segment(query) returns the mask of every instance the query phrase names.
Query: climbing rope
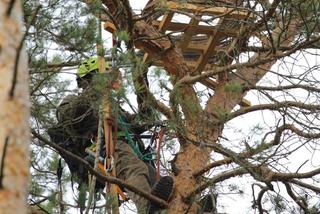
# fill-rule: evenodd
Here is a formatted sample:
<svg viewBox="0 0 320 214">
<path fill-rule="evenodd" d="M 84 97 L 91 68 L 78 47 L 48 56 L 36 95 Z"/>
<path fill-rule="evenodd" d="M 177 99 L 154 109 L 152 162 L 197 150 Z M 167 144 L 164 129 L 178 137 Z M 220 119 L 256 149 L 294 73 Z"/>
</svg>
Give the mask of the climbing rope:
<svg viewBox="0 0 320 214">
<path fill-rule="evenodd" d="M 120 129 L 124 131 L 123 132 L 127 141 L 127 142 L 140 159 L 144 161 L 150 161 L 154 160 L 153 156 L 154 154 L 155 153 L 151 152 L 144 154 L 140 151 L 139 146 L 135 140 L 134 142 L 132 135 L 131 137 L 130 133 L 127 128 L 129 124 L 125 123 L 122 117 L 120 116 L 118 119 L 118 124 L 120 125 Z"/>
</svg>

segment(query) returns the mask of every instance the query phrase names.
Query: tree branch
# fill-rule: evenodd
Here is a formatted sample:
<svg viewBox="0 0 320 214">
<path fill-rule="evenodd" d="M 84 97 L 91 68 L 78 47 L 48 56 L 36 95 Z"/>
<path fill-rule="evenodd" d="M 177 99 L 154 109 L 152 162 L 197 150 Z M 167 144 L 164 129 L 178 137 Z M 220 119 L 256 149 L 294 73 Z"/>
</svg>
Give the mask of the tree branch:
<svg viewBox="0 0 320 214">
<path fill-rule="evenodd" d="M 305 90 L 309 92 L 315 92 L 320 93 L 320 89 L 316 87 L 313 87 L 308 85 L 292 84 L 294 85 L 279 86 L 275 87 L 265 86 L 247 86 L 242 89 L 248 91 L 249 90 L 254 89 L 252 90 L 267 91 L 281 91 L 295 89 L 301 89 Z"/>
<path fill-rule="evenodd" d="M 102 175 L 100 172 L 95 171 L 91 165 L 80 157 L 66 150 L 54 143 L 43 137 L 38 133 L 34 130 L 30 132 L 38 139 L 44 143 L 58 151 L 58 152 L 68 156 L 78 163 L 83 165 L 92 175 L 96 176 L 99 180 L 116 184 L 129 190 L 139 195 L 164 208 L 168 206 L 168 203 L 161 199 L 156 197 L 151 194 L 137 188 L 136 187 L 126 183 L 123 181 L 114 177 Z"/>
<path fill-rule="evenodd" d="M 284 184 L 286 188 L 288 195 L 298 204 L 300 208 L 304 210 L 304 213 L 309 213 L 308 211 L 308 207 L 306 206 L 308 206 L 305 200 L 306 199 L 301 198 L 301 197 L 299 198 L 295 195 L 289 183 L 285 182 L 284 183 Z"/>
<path fill-rule="evenodd" d="M 200 193 L 208 187 L 213 185 L 216 183 L 224 181 L 230 178 L 248 173 L 249 172 L 245 169 L 241 167 L 238 168 L 230 171 L 229 171 L 221 173 L 209 179 L 210 180 L 199 185 L 193 189 L 189 192 L 187 194 L 186 198 L 189 198 L 195 195 L 196 194 Z"/>
<path fill-rule="evenodd" d="M 305 109 L 310 111 L 319 110 L 320 110 L 320 105 L 317 105 L 307 104 L 300 102 L 288 101 L 285 101 L 276 103 L 268 104 L 264 104 L 247 107 L 244 107 L 238 110 L 227 115 L 227 121 L 231 120 L 232 119 L 245 114 L 248 113 L 260 110 L 278 110 L 282 108 L 286 108 L 295 107 L 301 109 Z"/>
<path fill-rule="evenodd" d="M 256 148 L 252 148 L 248 151 L 242 152 L 243 153 L 238 153 L 239 158 L 249 158 L 266 150 L 272 147 L 280 144 L 280 139 L 283 132 L 291 127 L 295 132 L 300 133 L 301 131 L 295 128 L 291 125 L 285 124 L 276 129 L 275 131 L 269 132 L 271 133 L 275 132 L 275 134 L 274 138 L 271 142 L 258 145 Z M 225 158 L 221 160 L 211 163 L 201 169 L 194 172 L 192 176 L 197 177 L 208 171 L 213 168 L 216 167 L 223 165 L 230 164 L 233 162 L 233 159 L 229 157 L 230 158 Z M 302 135 L 312 137 L 317 137 L 316 133 L 315 136 L 310 135 L 310 133 L 302 133 L 304 134 L 299 134 Z"/>
<path fill-rule="evenodd" d="M 179 80 L 178 84 L 193 84 L 207 78 L 212 77 L 218 74 L 234 70 L 241 68 L 241 69 L 246 68 L 253 68 L 263 64 L 271 62 L 284 57 L 289 56 L 294 53 L 304 48 L 306 48 L 315 43 L 320 41 L 320 37 L 318 37 L 311 40 L 308 40 L 299 44 L 299 45 L 292 47 L 292 49 L 285 52 L 274 54 L 268 57 L 262 58 L 256 58 L 255 60 L 243 63 L 237 63 L 217 68 L 214 70 L 207 71 L 195 76 L 186 76 Z"/>
<path fill-rule="evenodd" d="M 303 182 L 295 179 L 291 179 L 293 180 L 290 180 L 290 182 L 300 186 L 304 188 L 305 188 L 309 189 L 317 193 L 318 194 L 320 194 L 320 188 L 309 184 Z"/>
<path fill-rule="evenodd" d="M 264 210 L 262 206 L 262 201 L 263 195 L 270 189 L 266 186 L 262 188 L 259 193 L 258 196 L 257 201 L 256 199 L 255 204 L 259 205 L 258 206 L 259 213 L 262 214 L 264 213 Z"/>
<path fill-rule="evenodd" d="M 241 166 L 249 172 L 256 180 L 270 184 L 271 181 L 282 181 L 284 182 L 299 178 L 300 179 L 306 178 L 310 178 L 316 175 L 320 174 L 320 168 L 308 172 L 302 173 L 291 173 L 275 172 L 269 169 L 268 166 L 264 165 L 256 165 L 251 163 L 240 156 L 236 153 L 228 149 L 217 143 L 211 144 L 213 143 L 203 143 L 203 145 L 213 148 L 215 151 L 226 156 L 230 158 L 237 164 Z M 312 136 L 311 134 L 301 133 L 297 130 L 293 128 L 289 125 L 284 125 L 280 131 L 278 132 L 281 132 L 287 128 L 288 127 L 289 128 L 302 135 L 300 136 L 305 136 L 309 137 Z M 280 135 L 279 133 L 277 139 Z"/>
</svg>

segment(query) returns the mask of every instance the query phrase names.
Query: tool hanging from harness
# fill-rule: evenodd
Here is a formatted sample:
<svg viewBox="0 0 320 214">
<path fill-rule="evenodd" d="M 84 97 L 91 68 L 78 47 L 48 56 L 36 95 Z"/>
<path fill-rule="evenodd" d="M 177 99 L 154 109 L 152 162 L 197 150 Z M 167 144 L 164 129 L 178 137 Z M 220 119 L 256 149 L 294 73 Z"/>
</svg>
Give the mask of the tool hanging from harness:
<svg viewBox="0 0 320 214">
<path fill-rule="evenodd" d="M 142 137 L 152 139 L 153 137 L 153 135 L 147 135 L 139 136 L 130 134 L 128 127 L 131 124 L 127 124 L 122 117 L 121 115 L 118 119 L 118 123 L 122 131 L 119 134 L 118 132 L 118 136 L 123 137 L 125 138 L 127 143 L 128 143 L 135 153 L 142 161 L 146 161 L 147 162 L 152 161 L 156 158 L 154 158 L 155 153 L 150 149 L 153 147 L 148 146 L 149 150 L 145 149 L 143 150 L 145 151 L 141 151 L 141 146 L 139 146 L 138 140 L 141 140 Z"/>
<path fill-rule="evenodd" d="M 110 91 L 104 99 L 103 106 L 103 126 L 102 133 L 97 135 L 104 136 L 101 140 L 102 144 L 101 149 L 105 149 L 105 152 L 100 153 L 98 167 L 101 173 L 105 175 L 116 176 L 114 164 L 114 155 L 115 147 L 118 138 L 125 138 L 125 142 L 129 144 L 133 150 L 141 160 L 149 163 L 156 169 L 157 181 L 160 177 L 160 148 L 164 133 L 164 127 L 162 126 L 156 125 L 152 135 L 135 135 L 131 133 L 128 128 L 131 124 L 126 123 L 124 118 L 120 115 L 114 114 L 111 117 L 111 104 L 109 101 Z M 113 44 L 114 50 L 112 53 L 111 71 L 108 72 L 110 77 L 108 90 L 117 89 L 120 85 L 117 78 L 112 78 L 112 75 L 120 73 L 119 72 L 116 58 L 118 49 L 121 49 L 120 44 L 117 40 L 115 35 L 113 33 Z M 123 201 L 129 200 L 118 185 L 107 183 L 107 190 L 114 198 L 116 193 L 120 195 Z M 96 140 L 92 140 L 92 146 L 86 148 L 86 153 L 90 156 L 95 158 L 96 144 Z M 150 138 L 150 142 L 147 148 L 142 150 L 138 143 L 142 143 L 142 139 Z M 105 66 L 100 64 L 99 71 L 103 73 Z M 159 140 L 154 147 L 153 145 L 156 140 Z M 157 146 L 157 154 L 153 148 Z M 155 166 L 154 161 L 157 160 L 157 167 Z M 118 206 L 118 202 L 112 204 Z M 118 133 L 118 125 L 120 132 Z M 98 60 L 101 60 L 101 55 Z M 114 212 L 117 213 L 116 209 Z"/>
</svg>

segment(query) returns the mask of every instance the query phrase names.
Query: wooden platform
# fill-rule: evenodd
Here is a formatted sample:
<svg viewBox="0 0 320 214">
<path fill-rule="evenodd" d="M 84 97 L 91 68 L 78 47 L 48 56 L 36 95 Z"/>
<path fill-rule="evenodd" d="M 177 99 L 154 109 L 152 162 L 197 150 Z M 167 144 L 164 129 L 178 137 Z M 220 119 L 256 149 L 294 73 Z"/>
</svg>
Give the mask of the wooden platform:
<svg viewBox="0 0 320 214">
<path fill-rule="evenodd" d="M 236 37 L 239 31 L 241 24 L 248 20 L 255 18 L 246 11 L 235 9 L 228 7 L 207 7 L 202 5 L 185 3 L 167 2 L 165 6 L 168 12 L 166 12 L 161 18 L 152 21 L 153 26 L 158 29 L 160 33 L 169 33 L 172 40 L 174 40 L 184 57 L 187 65 L 193 72 L 193 74 L 198 74 L 204 71 L 213 69 L 219 61 L 219 56 L 218 52 L 226 50 L 234 37 Z M 151 59 L 146 52 L 144 56 L 144 61 L 158 66 L 162 66 L 162 62 L 156 59 Z M 204 85 L 214 90 L 217 84 L 214 79 L 208 79 L 201 82 Z M 116 30 L 111 22 L 105 22 L 105 29 L 112 33 Z M 184 23 L 181 18 L 174 20 L 177 14 L 185 14 L 188 20 L 184 19 Z M 251 102 L 244 100 L 241 106 L 249 106 Z M 210 21 L 204 23 L 203 19 L 210 20 Z"/>
</svg>

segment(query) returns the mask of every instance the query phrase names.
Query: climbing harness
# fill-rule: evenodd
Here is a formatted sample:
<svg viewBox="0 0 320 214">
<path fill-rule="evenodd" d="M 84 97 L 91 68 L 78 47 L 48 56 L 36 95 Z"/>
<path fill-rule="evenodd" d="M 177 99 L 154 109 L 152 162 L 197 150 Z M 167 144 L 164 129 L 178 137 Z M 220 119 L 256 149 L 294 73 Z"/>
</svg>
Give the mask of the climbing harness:
<svg viewBox="0 0 320 214">
<path fill-rule="evenodd" d="M 126 140 L 130 146 L 140 159 L 144 161 L 152 161 L 156 160 L 156 179 L 159 180 L 160 178 L 160 154 L 161 144 L 163 140 L 165 130 L 165 126 L 161 126 L 160 125 L 160 129 L 157 133 L 157 130 L 159 126 L 156 126 L 155 129 L 154 133 L 150 138 L 150 143 L 146 150 L 147 151 L 144 155 L 140 150 L 139 147 L 136 142 L 137 141 L 134 141 L 127 128 L 128 124 L 126 124 L 122 118 L 123 117 L 119 117 L 119 124 L 121 129 L 124 130 Z M 157 144 L 155 146 L 157 150 L 157 153 L 150 151 L 154 142 L 157 140 Z M 153 157 L 156 156 L 156 158 Z"/>
<path fill-rule="evenodd" d="M 160 151 L 165 131 L 165 126 L 161 125 L 155 125 L 152 136 L 147 134 L 133 137 L 130 133 L 128 129 L 129 124 L 125 123 L 123 118 L 120 116 L 118 119 L 118 123 L 122 131 L 118 132 L 117 137 L 125 137 L 126 141 L 137 155 L 140 159 L 146 162 L 151 161 L 156 161 L 156 166 L 154 166 L 156 170 L 156 180 L 160 180 Z M 99 163 L 98 167 L 100 172 L 104 175 L 108 175 L 113 176 L 112 171 L 114 167 L 114 159 L 113 155 L 109 155 L 108 159 L 106 154 L 106 157 L 99 157 Z M 133 139 L 138 137 L 147 139 L 151 139 L 145 153 L 140 150 L 136 140 Z M 92 137 L 91 141 L 93 144 L 85 150 L 88 155 L 95 157 L 95 150 L 96 152 L 95 144 Z M 117 193 L 121 196 L 123 202 L 129 200 L 129 199 L 117 184 L 116 186 Z M 110 151 L 110 146 L 106 141 L 105 147 L 109 147 L 107 150 Z M 156 147 L 156 152 L 152 151 L 155 149 L 152 147 Z M 109 119 L 109 123 L 113 122 Z"/>
<path fill-rule="evenodd" d="M 112 162 L 111 166 L 107 167 L 106 158 L 99 156 L 99 158 L 98 169 L 101 174 L 107 176 L 105 175 L 109 175 L 110 177 L 110 173 L 112 169 L 114 166 L 114 160 L 112 160 Z M 121 196 L 122 201 L 128 201 L 129 199 L 126 195 L 118 185 L 116 185 L 116 189 L 117 193 Z M 88 155 L 93 157 L 94 159 L 95 157 L 95 150 L 96 148 L 94 147 L 95 143 L 91 146 L 85 149 L 85 151 Z"/>
<path fill-rule="evenodd" d="M 97 167 L 101 174 L 116 177 L 114 154 L 118 138 L 122 134 L 126 141 L 141 160 L 147 162 L 152 162 L 157 159 L 157 179 L 160 179 L 160 149 L 164 133 L 164 128 L 161 127 L 160 132 L 154 132 L 153 135 L 146 135 L 142 137 L 150 138 L 150 143 L 146 150 L 140 151 L 137 138 L 143 143 L 141 137 L 143 136 L 133 136 L 130 133 L 128 128 L 130 124 L 126 124 L 124 119 L 121 115 L 116 117 L 115 121 L 111 115 L 111 104 L 109 100 L 110 93 L 103 99 L 102 108 L 103 116 L 99 115 L 103 117 L 103 125 L 102 134 L 98 133 L 104 140 L 92 138 L 90 140 L 92 145 L 85 150 L 88 155 L 94 157 L 98 156 L 98 163 Z M 101 55 L 97 58 L 91 58 L 81 65 L 79 70 L 81 75 L 83 76 L 87 74 L 87 67 L 90 71 L 94 68 L 99 68 L 99 73 L 105 73 L 105 68 L 109 68 L 104 61 L 104 59 Z M 119 186 L 111 183 L 107 183 L 106 186 L 107 191 L 112 198 L 112 214 L 116 214 L 119 213 L 118 205 L 119 206 L 118 200 L 119 194 L 124 201 L 128 200 L 128 199 Z M 113 32 L 112 39 L 114 51 L 112 51 L 112 58 L 110 71 L 112 74 L 117 72 L 117 62 L 116 58 L 118 49 L 121 48 L 121 44 L 117 39 Z M 105 148 L 105 155 L 103 158 L 101 154 L 97 154 L 95 146 L 97 142 L 103 143 Z M 115 89 L 112 85 L 119 83 L 111 79 L 109 82 L 109 90 Z M 98 54 L 103 48 L 102 44 L 97 44 Z M 154 151 L 153 144 L 156 139 L 158 141 L 155 147 L 157 147 L 157 153 Z M 121 131 L 118 134 L 118 124 Z M 155 131 L 160 127 L 155 126 Z M 99 66 L 96 63 L 98 60 Z"/>
<path fill-rule="evenodd" d="M 123 130 L 125 137 L 127 142 L 140 159 L 144 161 L 151 161 L 155 159 L 152 157 L 154 153 L 151 152 L 151 153 L 144 154 L 140 151 L 139 146 L 136 141 L 134 141 L 132 136 L 131 136 L 129 132 L 128 127 L 129 124 L 125 123 L 122 117 L 120 116 L 118 119 L 119 122 L 117 123 L 120 125 L 120 129 Z"/>
</svg>

